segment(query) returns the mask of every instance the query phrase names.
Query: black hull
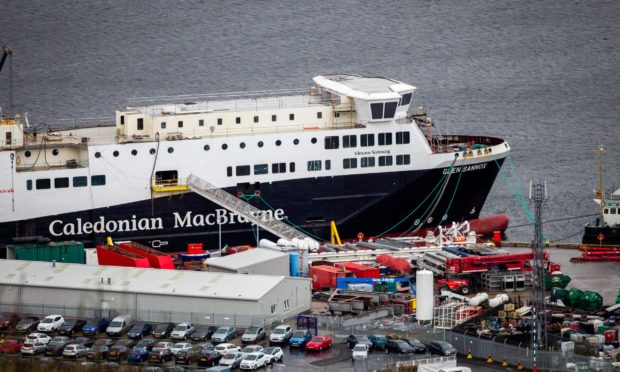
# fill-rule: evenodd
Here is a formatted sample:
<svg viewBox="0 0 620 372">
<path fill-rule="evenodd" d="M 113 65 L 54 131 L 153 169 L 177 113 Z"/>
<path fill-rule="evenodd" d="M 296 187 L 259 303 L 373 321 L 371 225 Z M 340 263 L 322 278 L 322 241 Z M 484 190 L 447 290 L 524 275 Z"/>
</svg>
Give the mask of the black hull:
<svg viewBox="0 0 620 372">
<path fill-rule="evenodd" d="M 260 190 L 260 196 L 251 197 L 249 203 L 262 210 L 280 209 L 288 221 L 298 225 L 305 231 L 321 239 L 329 239 L 331 219 L 336 222 L 341 239 L 355 238 L 361 231 L 366 237 L 382 234 L 396 234 L 412 230 L 419 224 L 430 227 L 445 223 L 474 219 L 478 217 L 503 161 L 499 159 L 462 172 L 454 172 L 432 215 L 425 217 L 432 209 L 445 169 L 318 178 L 251 185 L 245 194 L 254 194 L 255 190 Z M 115 240 L 132 240 L 166 251 L 185 251 L 188 243 L 203 243 L 206 249 L 218 249 L 220 232 L 215 221 L 216 210 L 222 208 L 194 193 L 186 193 L 117 206 L 0 224 L 0 243 L 11 243 L 14 237 L 41 236 L 55 241 L 70 240 L 84 241 L 88 248 L 102 243 L 108 235 Z M 256 230 L 248 223 L 240 223 L 237 218 L 231 223 L 229 213 L 227 223 L 221 225 L 221 244 L 233 245 L 256 244 Z M 124 230 L 120 228 L 112 233 L 93 232 L 92 226 L 102 221 L 125 221 Z M 275 239 L 269 232 L 260 229 L 259 238 Z M 191 217 L 202 216 L 188 227 L 188 212 Z M 225 191 L 238 195 L 238 189 L 231 188 Z M 83 228 L 88 223 L 91 229 Z M 417 211 L 407 217 L 418 206 Z"/>
<path fill-rule="evenodd" d="M 587 244 L 591 244 L 616 245 L 620 245 L 620 227 L 604 227 L 586 226 L 584 234 L 582 239 L 582 243 Z M 603 239 L 599 241 L 599 234 Z"/>
</svg>

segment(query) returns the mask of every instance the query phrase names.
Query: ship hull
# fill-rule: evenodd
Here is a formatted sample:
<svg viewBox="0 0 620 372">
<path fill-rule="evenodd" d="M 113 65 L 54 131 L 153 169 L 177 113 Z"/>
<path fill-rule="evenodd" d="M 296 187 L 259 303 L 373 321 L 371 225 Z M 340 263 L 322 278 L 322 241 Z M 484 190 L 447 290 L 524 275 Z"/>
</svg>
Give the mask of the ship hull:
<svg viewBox="0 0 620 372">
<path fill-rule="evenodd" d="M 586 226 L 582 240 L 582 243 L 586 244 L 590 244 L 615 245 L 620 245 L 620 227 L 606 227 Z M 604 239 L 599 240 L 600 236 Z"/>
<path fill-rule="evenodd" d="M 446 168 L 374 174 L 366 174 L 290 180 L 261 184 L 258 190 L 252 185 L 241 197 L 265 212 L 265 218 L 276 218 L 297 226 L 310 235 L 322 240 L 329 239 L 331 219 L 336 222 L 340 235 L 344 239 L 357 237 L 361 233 L 366 237 L 407 233 L 419 226 L 428 228 L 440 224 L 477 218 L 504 160 L 496 159 L 470 167 L 455 167 L 442 194 L 443 185 L 450 170 Z M 109 236 L 116 240 L 131 240 L 165 251 L 185 251 L 189 243 L 202 243 L 206 249 L 218 249 L 223 244 L 231 245 L 254 244 L 261 238 L 275 239 L 273 235 L 261 229 L 257 232 L 255 227 L 221 207 L 191 192 L 118 205 L 0 224 L 1 243 L 10 243 L 17 237 L 39 236 L 53 241 L 78 240 L 91 247 L 101 243 Z M 226 188 L 229 193 L 237 194 L 237 188 Z"/>
</svg>

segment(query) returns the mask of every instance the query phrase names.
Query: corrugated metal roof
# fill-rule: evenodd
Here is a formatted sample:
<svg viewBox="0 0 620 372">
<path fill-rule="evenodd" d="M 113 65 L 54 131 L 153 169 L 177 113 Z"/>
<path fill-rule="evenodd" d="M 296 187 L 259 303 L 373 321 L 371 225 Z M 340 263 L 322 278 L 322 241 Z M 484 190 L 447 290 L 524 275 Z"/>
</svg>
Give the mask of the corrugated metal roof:
<svg viewBox="0 0 620 372">
<path fill-rule="evenodd" d="M 233 254 L 228 256 L 209 258 L 206 262 L 207 266 L 211 266 L 231 270 L 239 270 L 255 264 L 261 263 L 285 256 L 289 256 L 287 253 L 279 252 L 275 250 L 258 248 L 254 248 L 246 251 Z"/>
<path fill-rule="evenodd" d="M 138 268 L 58 263 L 54 266 L 48 262 L 10 260 L 0 259 L 0 284 L 48 287 L 72 289 L 99 290 L 122 292 L 143 293 L 228 299 L 260 300 L 266 293 L 285 280 L 305 280 L 305 279 L 276 276 L 218 273 L 211 273 L 199 271 L 188 271 Z"/>
</svg>

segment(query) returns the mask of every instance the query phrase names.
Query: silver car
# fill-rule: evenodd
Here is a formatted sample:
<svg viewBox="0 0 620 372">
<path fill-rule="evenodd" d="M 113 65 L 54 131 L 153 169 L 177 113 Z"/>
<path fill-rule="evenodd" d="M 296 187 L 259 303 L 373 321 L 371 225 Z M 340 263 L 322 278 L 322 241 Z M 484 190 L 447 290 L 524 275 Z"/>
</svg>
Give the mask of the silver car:
<svg viewBox="0 0 620 372">
<path fill-rule="evenodd" d="M 251 343 L 256 342 L 266 337 L 265 331 L 263 327 L 249 327 L 242 336 L 242 343 Z"/>
<path fill-rule="evenodd" d="M 65 347 L 63 351 L 63 356 L 69 358 L 76 358 L 76 359 L 82 356 L 84 356 L 88 353 L 89 349 L 80 344 L 72 344 L 65 346 Z"/>
<path fill-rule="evenodd" d="M 40 342 L 36 342 L 26 341 L 21 348 L 21 354 L 25 356 L 26 355 L 36 355 L 44 353 L 46 350 L 46 345 Z"/>
<path fill-rule="evenodd" d="M 225 343 L 232 339 L 236 338 L 236 328 L 231 326 L 221 326 L 216 330 L 212 336 L 211 341 L 215 343 L 219 343 L 221 342 Z"/>
</svg>

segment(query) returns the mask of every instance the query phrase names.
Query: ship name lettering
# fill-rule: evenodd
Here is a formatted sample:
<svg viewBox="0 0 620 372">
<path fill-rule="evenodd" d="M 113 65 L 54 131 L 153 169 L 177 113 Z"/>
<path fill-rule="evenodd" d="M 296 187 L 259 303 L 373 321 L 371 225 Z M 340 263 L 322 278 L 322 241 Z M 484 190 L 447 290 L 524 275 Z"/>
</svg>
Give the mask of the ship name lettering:
<svg viewBox="0 0 620 372">
<path fill-rule="evenodd" d="M 443 172 L 444 175 L 450 173 L 454 173 L 473 171 L 485 169 L 488 163 L 480 163 L 482 164 L 477 164 L 462 166 L 452 168 L 452 171 L 450 172 L 449 169 L 444 169 Z"/>
<path fill-rule="evenodd" d="M 142 218 L 138 219 L 133 214 L 131 220 L 107 220 L 101 215 L 95 223 L 88 221 L 83 222 L 81 218 L 76 218 L 75 222 L 65 223 L 60 219 L 52 221 L 49 226 L 49 233 L 54 236 L 67 236 L 88 234 L 97 233 L 106 233 L 121 232 L 138 231 L 163 229 L 163 221 L 161 217 Z"/>
<path fill-rule="evenodd" d="M 249 223 L 250 221 L 245 217 L 229 211 L 219 208 L 214 213 L 206 214 L 194 213 L 193 211 L 189 211 L 184 214 L 183 215 L 177 212 L 173 212 L 174 220 L 174 228 L 180 228 L 202 226 L 207 226 L 241 223 Z M 251 212 L 252 216 L 259 219 L 264 222 L 272 220 L 284 220 L 286 217 L 283 209 L 277 209 L 273 211 L 269 210 L 261 210 Z"/>
</svg>

